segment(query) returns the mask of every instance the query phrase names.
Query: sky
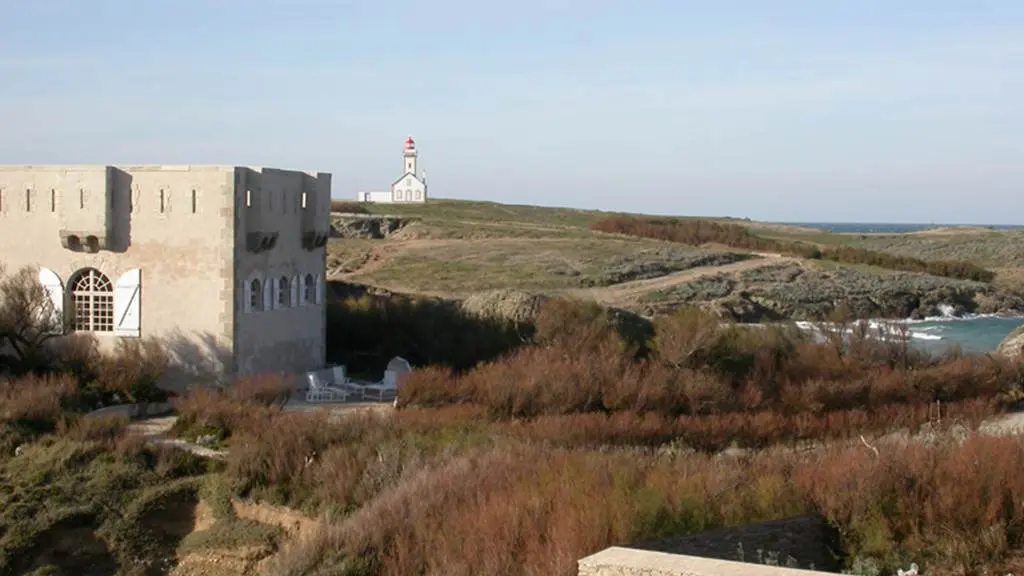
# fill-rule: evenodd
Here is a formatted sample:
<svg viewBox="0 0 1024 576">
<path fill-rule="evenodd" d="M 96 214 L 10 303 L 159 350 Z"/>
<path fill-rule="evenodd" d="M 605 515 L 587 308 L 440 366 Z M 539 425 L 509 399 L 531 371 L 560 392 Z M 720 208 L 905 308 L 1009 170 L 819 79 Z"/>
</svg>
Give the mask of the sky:
<svg viewBox="0 0 1024 576">
<path fill-rule="evenodd" d="M 747 217 L 759 220 L 1024 224 L 1024 3 L 1017 0 L 715 0 L 520 0 L 513 2 L 378 0 L 0 0 L 0 164 L 244 164 L 332 172 L 334 197 L 353 198 L 359 190 L 385 190 L 401 173 L 403 140 L 413 135 L 434 197 L 664 214 Z"/>
</svg>

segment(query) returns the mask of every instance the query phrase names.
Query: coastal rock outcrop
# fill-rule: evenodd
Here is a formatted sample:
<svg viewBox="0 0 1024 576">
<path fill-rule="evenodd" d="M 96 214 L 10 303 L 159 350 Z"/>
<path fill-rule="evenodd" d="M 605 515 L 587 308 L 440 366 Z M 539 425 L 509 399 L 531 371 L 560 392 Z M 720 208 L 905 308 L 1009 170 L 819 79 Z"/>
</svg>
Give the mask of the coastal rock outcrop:
<svg viewBox="0 0 1024 576">
<path fill-rule="evenodd" d="M 348 214 L 332 213 L 331 218 L 331 236 L 336 238 L 357 239 L 381 239 L 386 238 L 418 219 L 396 216 L 357 214 Z"/>
<path fill-rule="evenodd" d="M 823 320 L 842 306 L 856 317 L 889 318 L 920 318 L 938 316 L 958 316 L 968 313 L 1012 313 L 1024 310 L 1024 304 L 1019 295 L 1001 290 L 985 283 L 906 272 L 877 271 L 822 263 L 801 263 L 755 268 L 738 273 L 707 276 L 643 296 L 639 306 L 645 314 L 663 313 L 684 305 L 709 306 L 738 321 L 749 322 L 763 320 Z"/>
<path fill-rule="evenodd" d="M 1024 357 L 1024 325 L 1016 329 L 1012 332 L 1002 341 L 996 351 L 1010 357 Z"/>
</svg>

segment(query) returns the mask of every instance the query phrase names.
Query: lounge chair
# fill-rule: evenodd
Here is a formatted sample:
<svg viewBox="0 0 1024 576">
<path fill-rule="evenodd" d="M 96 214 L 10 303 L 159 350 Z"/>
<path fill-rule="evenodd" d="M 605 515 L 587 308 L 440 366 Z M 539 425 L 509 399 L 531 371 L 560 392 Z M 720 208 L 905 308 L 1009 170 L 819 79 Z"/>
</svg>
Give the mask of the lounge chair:
<svg viewBox="0 0 1024 576">
<path fill-rule="evenodd" d="M 364 397 L 369 393 L 374 393 L 377 400 L 382 401 L 396 398 L 398 385 L 398 373 L 391 370 L 386 370 L 382 380 L 378 382 L 361 385 Z"/>
<path fill-rule="evenodd" d="M 345 374 L 346 370 L 345 366 L 333 366 L 332 370 L 334 386 L 345 390 L 351 395 L 365 400 L 366 394 L 366 388 L 364 384 L 357 380 L 348 378 Z"/>
<path fill-rule="evenodd" d="M 327 402 L 343 402 L 347 400 L 349 393 L 347 390 L 333 386 L 327 383 L 324 371 L 310 372 L 306 374 L 307 381 L 309 386 L 306 395 L 306 401 L 310 403 Z"/>
</svg>

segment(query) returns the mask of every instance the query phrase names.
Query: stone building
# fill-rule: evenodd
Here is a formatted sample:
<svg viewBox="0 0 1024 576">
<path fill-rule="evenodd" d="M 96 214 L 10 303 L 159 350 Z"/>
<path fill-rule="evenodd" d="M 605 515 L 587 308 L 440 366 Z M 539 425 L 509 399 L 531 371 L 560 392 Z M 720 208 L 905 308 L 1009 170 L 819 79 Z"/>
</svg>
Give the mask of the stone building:
<svg viewBox="0 0 1024 576">
<path fill-rule="evenodd" d="M 68 332 L 95 334 L 103 348 L 112 349 L 119 339 L 154 338 L 164 342 L 174 364 L 165 384 L 176 388 L 198 378 L 227 378 L 271 371 L 297 372 L 322 367 L 325 357 L 325 246 L 329 233 L 331 174 L 233 166 L 0 166 L 0 259 L 11 273 L 24 266 L 39 267 L 40 279 L 58 312 L 64 316 Z"/>
<path fill-rule="evenodd" d="M 418 170 L 418 153 L 415 142 L 411 136 L 406 140 L 403 155 L 404 170 L 401 176 L 392 183 L 390 190 L 386 191 L 366 192 L 359 192 L 356 199 L 361 202 L 392 203 L 425 203 L 427 199 L 427 186 L 425 173 Z"/>
</svg>

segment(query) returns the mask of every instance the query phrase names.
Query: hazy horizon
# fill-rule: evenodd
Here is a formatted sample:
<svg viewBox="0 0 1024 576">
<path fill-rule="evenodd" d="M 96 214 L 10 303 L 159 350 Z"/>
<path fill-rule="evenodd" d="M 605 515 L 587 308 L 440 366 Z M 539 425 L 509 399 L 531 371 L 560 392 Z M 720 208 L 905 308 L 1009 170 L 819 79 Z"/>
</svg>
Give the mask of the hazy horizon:
<svg viewBox="0 0 1024 576">
<path fill-rule="evenodd" d="M 416 137 L 433 196 L 644 213 L 742 217 L 777 222 L 956 223 L 1005 225 L 1024 222 L 1024 4 L 1010 0 L 921 0 L 824 3 L 807 0 L 693 2 L 529 1 L 491 5 L 450 0 L 365 2 L 314 0 L 153 0 L 146 2 L 0 1 L 0 163 L 86 163 L 245 164 L 332 171 L 335 197 L 353 199 L 357 191 L 385 189 L 400 173 L 404 138 Z"/>
</svg>

